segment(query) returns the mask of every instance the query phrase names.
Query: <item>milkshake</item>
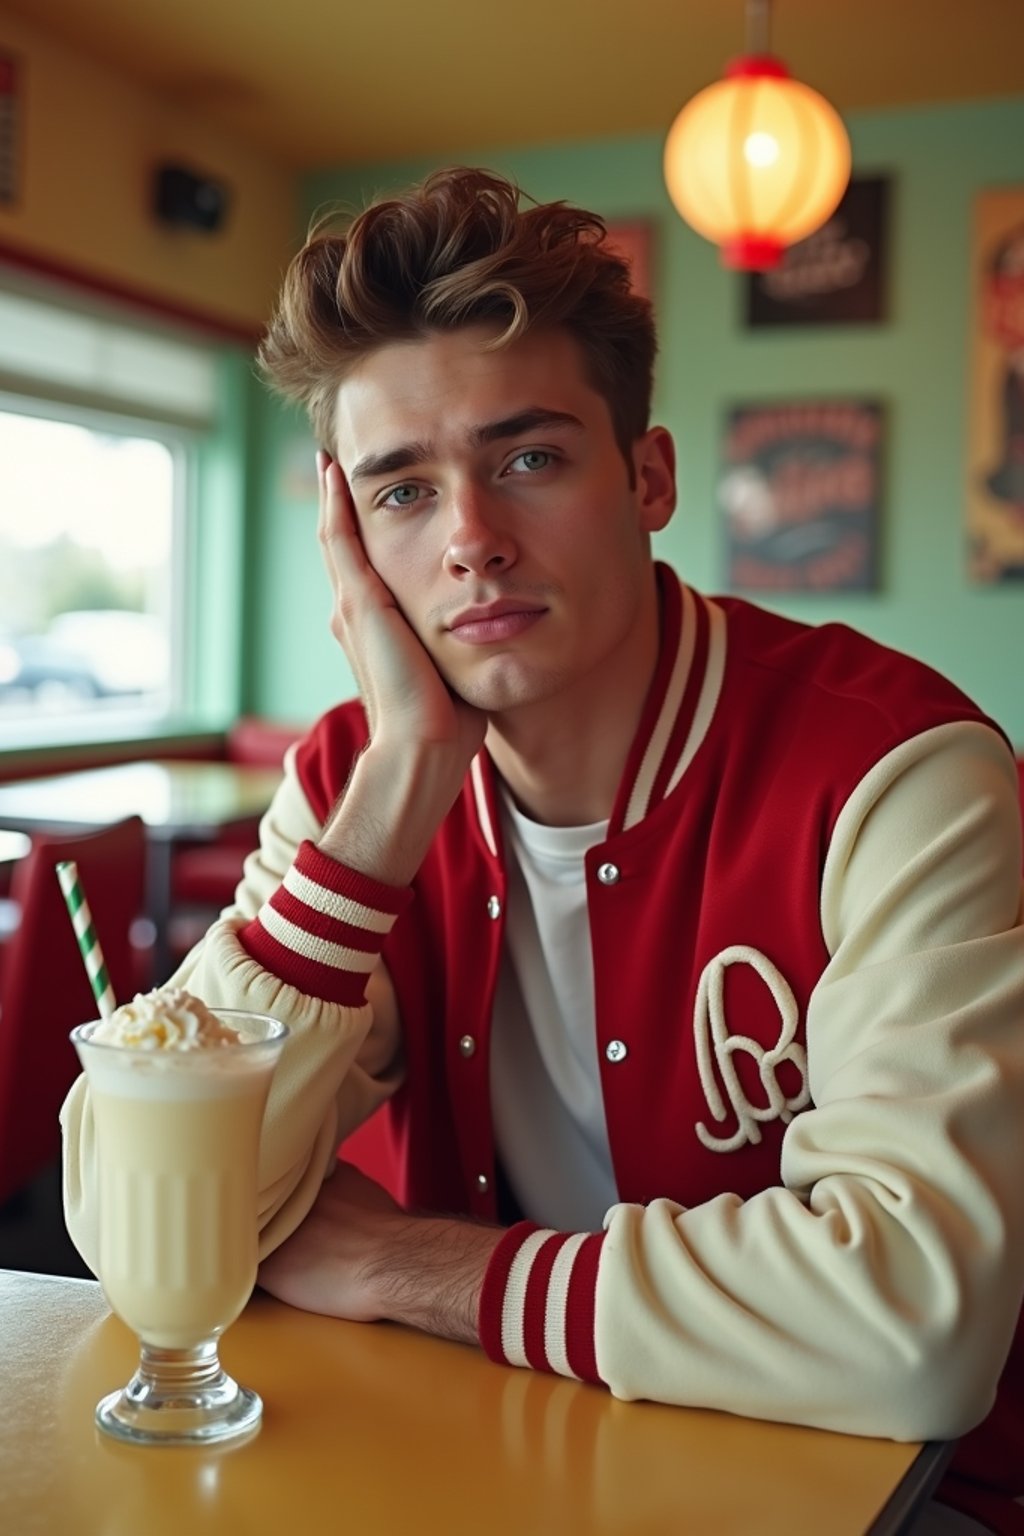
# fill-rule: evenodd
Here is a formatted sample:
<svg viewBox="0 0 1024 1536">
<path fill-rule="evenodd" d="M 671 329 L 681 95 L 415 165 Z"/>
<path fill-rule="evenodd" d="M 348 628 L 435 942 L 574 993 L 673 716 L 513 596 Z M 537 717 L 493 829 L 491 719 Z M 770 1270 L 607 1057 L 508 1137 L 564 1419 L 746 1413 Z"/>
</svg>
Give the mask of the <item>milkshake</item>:
<svg viewBox="0 0 1024 1536">
<path fill-rule="evenodd" d="M 263 1015 L 210 1009 L 183 991 L 170 989 L 140 996 L 106 1019 L 77 1028 L 71 1035 L 87 1075 L 96 1133 L 99 1204 L 99 1276 L 111 1307 L 142 1339 L 144 1381 L 132 1398 L 134 1383 L 116 1398 L 117 1423 L 105 1422 L 98 1409 L 101 1426 L 127 1439 L 217 1440 L 249 1428 L 259 1416 L 259 1400 L 224 1377 L 216 1357 L 217 1338 L 241 1312 L 255 1284 L 257 1268 L 257 1174 L 260 1128 L 271 1078 L 287 1029 Z M 245 1425 L 239 1425 L 240 1402 L 233 1400 L 233 1417 L 214 1416 L 206 1387 L 215 1375 L 228 1394 L 249 1399 Z M 154 1379 L 170 1370 L 175 1383 L 160 1397 Z M 186 1377 L 197 1390 L 188 1396 Z"/>
</svg>

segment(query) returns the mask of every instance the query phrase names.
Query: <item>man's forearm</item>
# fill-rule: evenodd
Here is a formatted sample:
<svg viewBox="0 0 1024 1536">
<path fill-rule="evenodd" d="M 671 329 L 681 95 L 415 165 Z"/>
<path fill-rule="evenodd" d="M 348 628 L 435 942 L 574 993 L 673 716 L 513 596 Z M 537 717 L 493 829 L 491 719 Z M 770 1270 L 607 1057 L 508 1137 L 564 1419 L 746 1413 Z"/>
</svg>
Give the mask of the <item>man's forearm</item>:
<svg viewBox="0 0 1024 1536">
<path fill-rule="evenodd" d="M 492 1254 L 502 1236 L 502 1229 L 449 1218 L 411 1217 L 396 1227 L 395 1239 L 367 1267 L 366 1280 L 378 1296 L 382 1316 L 440 1337 L 473 1344 L 478 1343 L 478 1314 L 483 1279 Z"/>
<path fill-rule="evenodd" d="M 324 854 L 382 883 L 398 887 L 408 885 L 415 875 L 440 824 L 458 794 L 466 768 L 450 751 L 425 747 L 400 753 L 383 751 L 371 744 L 357 761 L 342 800 L 324 827 L 319 845 Z"/>
<path fill-rule="evenodd" d="M 480 1294 L 489 1261 L 504 1231 L 462 1219 L 407 1215 L 381 1186 L 343 1162 L 326 1182 L 305 1221 L 260 1267 L 260 1285 L 291 1305 L 322 1313 L 362 1321 L 389 1319 L 459 1342 L 476 1343 Z"/>
</svg>

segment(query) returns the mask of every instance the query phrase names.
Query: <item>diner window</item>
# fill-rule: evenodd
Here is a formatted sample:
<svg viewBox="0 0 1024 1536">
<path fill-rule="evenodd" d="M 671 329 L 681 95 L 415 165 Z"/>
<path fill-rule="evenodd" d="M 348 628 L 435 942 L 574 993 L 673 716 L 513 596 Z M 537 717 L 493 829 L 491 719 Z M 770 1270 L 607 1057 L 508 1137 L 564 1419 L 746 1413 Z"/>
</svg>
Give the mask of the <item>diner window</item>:
<svg viewBox="0 0 1024 1536">
<path fill-rule="evenodd" d="M 152 728 L 187 709 L 184 687 L 187 642 L 183 588 L 185 531 L 195 446 L 214 421 L 216 373 L 211 351 L 100 316 L 83 314 L 22 295 L 0 293 L 0 747 L 64 739 L 94 739 Z"/>
<path fill-rule="evenodd" d="M 26 414 L 0 408 L 0 459 L 3 493 L 0 499 L 0 742 L 6 727 L 77 717 L 164 716 L 176 706 L 176 511 L 182 501 L 183 446 L 134 426 L 128 432 L 108 422 Z"/>
</svg>

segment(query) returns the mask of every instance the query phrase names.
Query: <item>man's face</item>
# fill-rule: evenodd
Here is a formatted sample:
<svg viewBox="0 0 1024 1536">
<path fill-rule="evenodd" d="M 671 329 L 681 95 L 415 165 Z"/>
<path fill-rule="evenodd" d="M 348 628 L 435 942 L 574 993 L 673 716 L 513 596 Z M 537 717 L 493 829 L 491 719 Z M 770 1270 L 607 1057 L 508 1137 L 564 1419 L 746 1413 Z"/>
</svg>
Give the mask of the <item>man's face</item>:
<svg viewBox="0 0 1024 1536">
<path fill-rule="evenodd" d="M 649 533 L 666 522 L 674 503 L 670 441 L 656 428 L 635 446 L 636 487 L 616 441 L 609 406 L 587 381 L 578 344 L 565 330 L 534 331 L 507 346 L 486 350 L 495 332 L 485 325 L 382 346 L 362 361 L 337 390 L 336 455 L 349 482 L 367 555 L 453 691 L 490 715 L 552 697 L 599 670 L 603 661 L 635 631 L 642 603 L 651 601 Z"/>
</svg>

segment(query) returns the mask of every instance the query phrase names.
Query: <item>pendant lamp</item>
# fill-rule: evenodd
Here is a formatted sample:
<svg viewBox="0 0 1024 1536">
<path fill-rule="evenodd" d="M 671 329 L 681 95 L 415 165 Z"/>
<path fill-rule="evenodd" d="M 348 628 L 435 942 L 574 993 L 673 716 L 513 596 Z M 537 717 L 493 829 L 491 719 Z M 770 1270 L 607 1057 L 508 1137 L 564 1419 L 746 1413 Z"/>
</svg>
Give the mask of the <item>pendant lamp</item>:
<svg viewBox="0 0 1024 1536">
<path fill-rule="evenodd" d="M 684 106 L 669 130 L 664 153 L 664 173 L 670 197 L 678 212 L 701 235 L 719 245 L 723 264 L 735 269 L 764 270 L 777 265 L 785 248 L 821 227 L 839 203 L 849 180 L 851 160 L 849 139 L 839 114 L 820 94 L 791 77 L 785 65 L 768 51 L 769 0 L 747 0 L 747 52 L 727 65 L 725 78 L 701 91 Z"/>
</svg>

